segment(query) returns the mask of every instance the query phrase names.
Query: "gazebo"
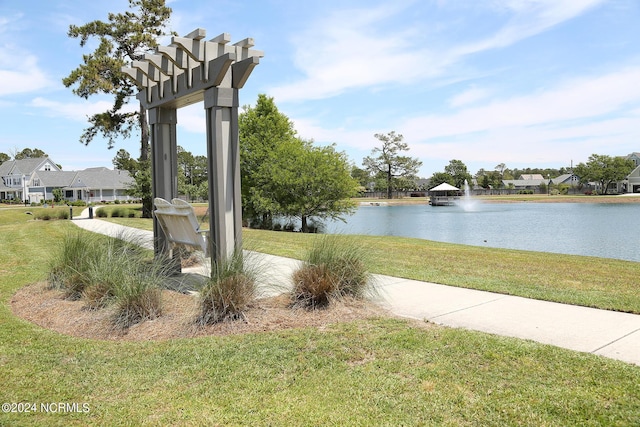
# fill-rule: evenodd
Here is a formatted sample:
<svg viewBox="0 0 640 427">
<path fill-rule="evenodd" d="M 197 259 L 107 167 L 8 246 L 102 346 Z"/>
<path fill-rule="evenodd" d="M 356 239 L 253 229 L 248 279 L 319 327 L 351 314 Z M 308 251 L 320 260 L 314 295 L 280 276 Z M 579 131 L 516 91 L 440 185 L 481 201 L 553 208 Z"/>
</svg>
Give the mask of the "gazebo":
<svg viewBox="0 0 640 427">
<path fill-rule="evenodd" d="M 461 193 L 460 189 L 447 183 L 443 183 L 429 190 L 429 201 L 430 205 L 435 206 L 449 206 L 455 204 L 456 201 L 460 199 Z"/>
</svg>

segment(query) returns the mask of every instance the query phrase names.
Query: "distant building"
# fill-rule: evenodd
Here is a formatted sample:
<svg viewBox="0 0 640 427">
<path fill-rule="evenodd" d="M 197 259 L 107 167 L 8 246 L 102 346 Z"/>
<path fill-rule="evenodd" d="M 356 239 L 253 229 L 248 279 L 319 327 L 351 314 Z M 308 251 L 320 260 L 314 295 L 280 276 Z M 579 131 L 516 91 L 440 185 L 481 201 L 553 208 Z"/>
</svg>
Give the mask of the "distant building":
<svg viewBox="0 0 640 427">
<path fill-rule="evenodd" d="M 82 200 L 88 202 L 127 200 L 132 198 L 125 193 L 133 184 L 134 180 L 127 171 L 109 169 L 104 167 L 92 168 L 79 171 L 63 171 L 48 157 L 8 161 L 0 164 L 0 200 L 10 200 L 33 203 L 40 203 L 54 198 L 53 193 L 54 189 L 62 189 L 64 200 L 73 201 Z"/>
<path fill-rule="evenodd" d="M 577 187 L 579 184 L 579 177 L 572 173 L 561 175 L 555 178 L 549 179 L 545 178 L 540 174 L 529 174 L 521 175 L 520 179 L 514 180 L 503 180 L 503 184 L 505 188 L 511 188 L 515 190 L 539 190 L 541 185 L 548 185 L 550 180 L 553 185 L 567 184 L 571 187 Z"/>
<path fill-rule="evenodd" d="M 633 160 L 636 166 L 634 170 L 619 184 L 619 189 L 621 192 L 632 193 L 640 193 L 640 152 L 634 152 L 630 154 L 625 158 Z"/>
</svg>

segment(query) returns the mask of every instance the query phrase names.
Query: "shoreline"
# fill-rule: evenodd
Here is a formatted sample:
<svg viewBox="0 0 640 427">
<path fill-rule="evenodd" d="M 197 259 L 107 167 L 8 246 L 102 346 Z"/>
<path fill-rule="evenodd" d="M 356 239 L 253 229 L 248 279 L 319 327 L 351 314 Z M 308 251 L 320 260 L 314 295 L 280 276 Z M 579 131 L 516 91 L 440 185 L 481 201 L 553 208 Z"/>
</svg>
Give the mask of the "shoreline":
<svg viewBox="0 0 640 427">
<path fill-rule="evenodd" d="M 472 199 L 480 201 L 483 203 L 592 203 L 597 204 L 612 203 L 636 203 L 640 204 L 640 194 L 633 194 L 631 195 L 619 195 L 587 196 L 580 195 L 572 196 L 566 196 L 558 195 L 554 196 L 542 195 L 519 195 L 497 196 L 471 196 Z M 368 198 L 358 198 L 352 199 L 358 206 L 377 206 L 400 205 L 429 205 L 429 197 L 413 197 L 411 198 L 390 199 Z"/>
</svg>

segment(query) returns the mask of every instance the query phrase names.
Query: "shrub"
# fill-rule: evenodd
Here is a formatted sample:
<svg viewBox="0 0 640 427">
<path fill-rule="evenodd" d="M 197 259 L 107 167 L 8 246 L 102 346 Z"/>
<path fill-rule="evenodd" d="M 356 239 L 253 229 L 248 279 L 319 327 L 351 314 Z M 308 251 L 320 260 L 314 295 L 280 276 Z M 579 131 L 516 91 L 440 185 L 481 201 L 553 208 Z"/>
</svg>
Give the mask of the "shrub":
<svg viewBox="0 0 640 427">
<path fill-rule="evenodd" d="M 114 218 L 122 217 L 126 217 L 126 213 L 127 209 L 122 208 L 118 207 L 111 210 L 111 217 Z"/>
<path fill-rule="evenodd" d="M 230 259 L 221 261 L 216 264 L 215 269 L 200 291 L 199 298 L 199 311 L 196 322 L 201 325 L 211 324 L 227 320 L 235 320 L 242 317 L 249 304 L 255 300 L 257 292 L 255 271 L 247 266 L 242 251 L 237 251 Z"/>
<path fill-rule="evenodd" d="M 108 213 L 107 212 L 104 208 L 101 208 L 96 210 L 96 217 L 100 218 L 104 218 L 108 217 Z"/>
<path fill-rule="evenodd" d="M 353 239 L 341 236 L 323 236 L 317 238 L 309 252 L 302 267 L 294 272 L 292 296 L 295 305 L 300 305 L 308 307 L 319 307 L 327 305 L 334 299 L 340 299 L 346 296 L 362 298 L 370 291 L 370 275 L 367 270 L 365 250 Z"/>
<path fill-rule="evenodd" d="M 35 212 L 34 218 L 38 220 L 64 219 L 69 219 L 69 209 L 65 207 L 66 208 L 54 208 L 56 209 L 46 208 Z"/>
</svg>

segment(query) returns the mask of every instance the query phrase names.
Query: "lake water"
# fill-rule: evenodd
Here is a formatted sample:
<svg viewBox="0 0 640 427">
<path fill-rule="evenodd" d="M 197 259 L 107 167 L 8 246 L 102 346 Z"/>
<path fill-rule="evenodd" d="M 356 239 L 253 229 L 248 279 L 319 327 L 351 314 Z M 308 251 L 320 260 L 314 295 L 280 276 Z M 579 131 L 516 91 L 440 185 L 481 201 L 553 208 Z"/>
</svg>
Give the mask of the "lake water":
<svg viewBox="0 0 640 427">
<path fill-rule="evenodd" d="M 352 215 L 346 218 L 347 224 L 339 221 L 326 223 L 326 232 L 330 233 L 402 236 L 470 245 L 613 258 L 640 262 L 640 204 L 546 203 L 513 203 L 507 204 L 475 203 L 469 208 L 454 206 L 433 207 L 428 205 L 362 206 Z"/>
</svg>

